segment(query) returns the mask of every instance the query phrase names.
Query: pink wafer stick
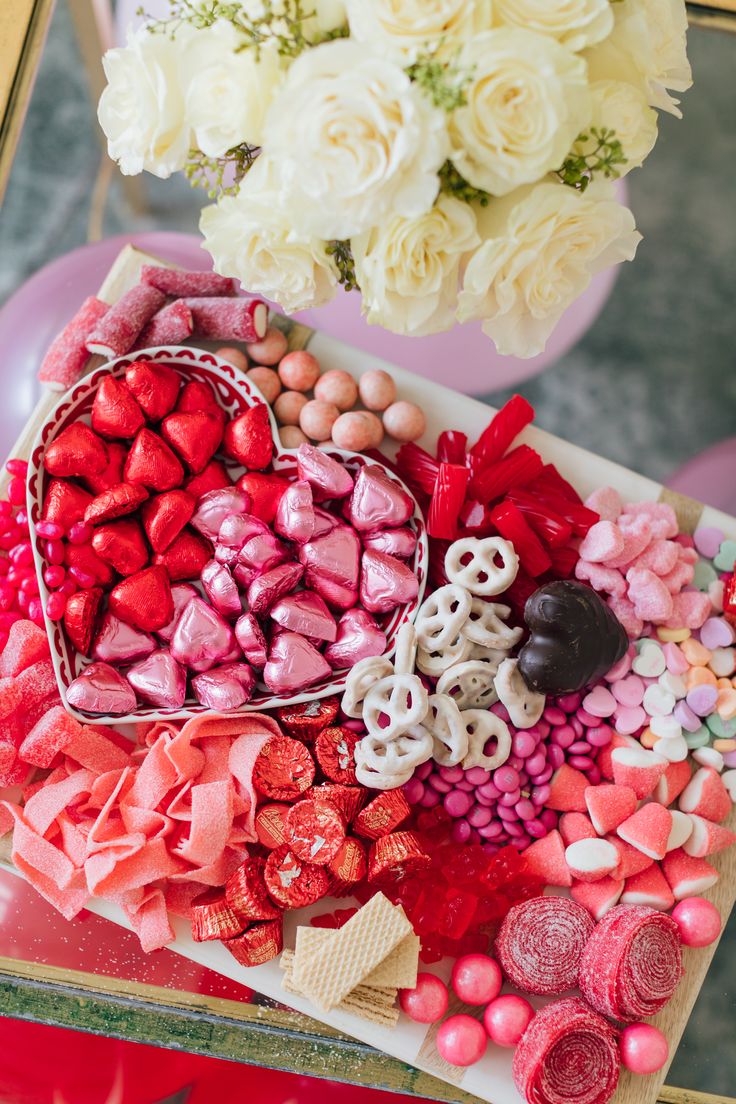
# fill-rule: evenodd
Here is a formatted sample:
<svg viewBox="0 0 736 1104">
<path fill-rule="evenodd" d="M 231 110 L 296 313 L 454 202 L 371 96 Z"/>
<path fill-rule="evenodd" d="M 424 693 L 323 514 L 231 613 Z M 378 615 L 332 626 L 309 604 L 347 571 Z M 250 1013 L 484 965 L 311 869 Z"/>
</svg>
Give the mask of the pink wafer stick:
<svg viewBox="0 0 736 1104">
<path fill-rule="evenodd" d="M 213 272 L 187 271 L 144 264 L 141 271 L 141 283 L 154 287 L 173 298 L 235 296 L 237 292 L 235 279 L 224 277 Z"/>
<path fill-rule="evenodd" d="M 268 307 L 262 299 L 202 297 L 188 298 L 183 300 L 192 312 L 195 332 L 198 337 L 218 341 L 235 340 L 249 343 L 257 341 L 265 336 L 268 320 Z"/>
<path fill-rule="evenodd" d="M 109 304 L 91 295 L 83 303 L 78 311 L 52 343 L 44 356 L 38 375 L 39 380 L 48 385 L 51 390 L 65 390 L 73 386 L 80 377 L 89 356 L 86 342 L 102 318 L 110 309 Z"/>
<path fill-rule="evenodd" d="M 106 313 L 87 340 L 87 351 L 110 358 L 120 356 L 130 351 L 145 326 L 164 305 L 166 301 L 165 295 L 157 289 L 143 284 L 138 284 L 120 298 L 116 304 Z"/>
<path fill-rule="evenodd" d="M 162 345 L 178 345 L 187 339 L 193 331 L 194 326 L 192 312 L 182 300 L 177 300 L 156 313 L 149 323 L 144 328 L 135 344 L 134 348 L 139 349 Z"/>
</svg>

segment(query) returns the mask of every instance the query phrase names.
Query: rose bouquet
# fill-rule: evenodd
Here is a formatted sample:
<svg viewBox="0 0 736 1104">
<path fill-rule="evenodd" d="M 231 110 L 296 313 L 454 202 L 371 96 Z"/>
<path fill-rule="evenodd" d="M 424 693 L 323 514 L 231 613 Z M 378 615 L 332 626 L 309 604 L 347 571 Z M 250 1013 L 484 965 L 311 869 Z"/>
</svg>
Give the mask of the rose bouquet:
<svg viewBox="0 0 736 1104">
<path fill-rule="evenodd" d="M 325 304 L 340 287 L 360 290 L 366 320 L 402 334 L 429 334 L 478 319 L 501 353 L 530 358 L 542 351 L 556 322 L 599 269 L 634 257 L 639 239 L 631 212 L 615 200 L 611 180 L 643 163 L 657 139 L 657 109 L 680 115 L 674 93 L 690 87 L 684 0 L 338 0 L 172 0 L 169 18 L 148 20 L 103 60 L 108 81 L 98 111 L 111 155 L 128 175 L 147 170 L 162 178 L 182 169 L 217 201 L 203 210 L 200 227 L 216 268 L 292 312 Z"/>
</svg>

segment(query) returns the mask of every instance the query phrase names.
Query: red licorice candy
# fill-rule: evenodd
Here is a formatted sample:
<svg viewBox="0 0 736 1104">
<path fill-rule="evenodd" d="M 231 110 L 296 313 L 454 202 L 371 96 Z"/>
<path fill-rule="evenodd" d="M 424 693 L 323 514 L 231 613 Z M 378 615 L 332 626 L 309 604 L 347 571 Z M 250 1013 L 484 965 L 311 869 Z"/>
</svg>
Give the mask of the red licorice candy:
<svg viewBox="0 0 736 1104">
<path fill-rule="evenodd" d="M 401 446 L 396 457 L 396 465 L 397 471 L 411 489 L 429 495 L 433 493 L 439 470 L 439 463 L 430 453 L 413 442 L 408 442 Z"/>
<path fill-rule="evenodd" d="M 506 456 L 491 466 L 474 473 L 470 485 L 470 490 L 474 497 L 481 502 L 488 503 L 504 495 L 513 488 L 522 487 L 530 483 L 542 470 L 543 462 L 539 453 L 528 445 L 519 445 Z"/>
<path fill-rule="evenodd" d="M 547 572 L 551 566 L 551 559 L 538 537 L 525 520 L 519 509 L 510 501 L 505 501 L 494 508 L 491 513 L 491 520 L 500 534 L 512 543 L 524 569 L 528 574 L 535 578 Z"/>
<path fill-rule="evenodd" d="M 730 576 L 726 581 L 724 586 L 723 603 L 724 614 L 729 621 L 736 622 L 736 573 Z"/>
<path fill-rule="evenodd" d="M 559 514 L 554 511 L 540 498 L 522 489 L 515 489 L 510 492 L 508 497 L 521 512 L 527 522 L 544 543 L 548 546 L 548 550 L 560 548 L 567 545 L 572 536 L 572 525 Z"/>
<path fill-rule="evenodd" d="M 471 449 L 470 454 L 474 469 L 480 469 L 501 459 L 521 431 L 534 420 L 534 409 L 528 401 L 516 393 L 496 414 Z"/>
<path fill-rule="evenodd" d="M 458 537 L 458 518 L 465 499 L 469 475 L 469 471 L 464 465 L 442 462 L 440 464 L 427 518 L 427 530 L 430 537 L 452 540 Z"/>
<path fill-rule="evenodd" d="M 560 897 L 537 897 L 514 906 L 505 917 L 498 934 L 495 945 L 496 955 L 505 975 L 521 991 L 542 995 L 558 995 L 576 986 L 584 949 L 596 925 L 586 909 L 569 899 Z"/>
<path fill-rule="evenodd" d="M 438 438 L 437 447 L 437 458 L 440 463 L 447 463 L 461 465 L 467 465 L 467 437 L 464 433 L 454 430 L 444 430 Z"/>
</svg>

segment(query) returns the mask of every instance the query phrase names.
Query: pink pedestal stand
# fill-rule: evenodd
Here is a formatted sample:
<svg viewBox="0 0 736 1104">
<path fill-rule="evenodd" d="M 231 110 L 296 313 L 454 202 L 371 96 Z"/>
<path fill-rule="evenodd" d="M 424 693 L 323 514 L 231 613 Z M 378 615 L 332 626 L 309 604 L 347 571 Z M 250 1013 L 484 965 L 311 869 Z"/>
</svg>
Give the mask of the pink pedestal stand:
<svg viewBox="0 0 736 1104">
<path fill-rule="evenodd" d="M 699 454 L 680 467 L 667 482 L 669 487 L 683 494 L 687 495 L 732 515 L 736 514 L 736 437 L 722 441 Z"/>
</svg>

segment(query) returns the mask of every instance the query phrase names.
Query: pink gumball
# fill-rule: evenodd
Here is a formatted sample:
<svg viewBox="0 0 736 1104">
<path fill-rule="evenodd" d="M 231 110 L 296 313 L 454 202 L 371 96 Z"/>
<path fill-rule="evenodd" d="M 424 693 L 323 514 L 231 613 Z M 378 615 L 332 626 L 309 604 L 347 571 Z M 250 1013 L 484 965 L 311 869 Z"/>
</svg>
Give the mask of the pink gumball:
<svg viewBox="0 0 736 1104">
<path fill-rule="evenodd" d="M 482 1025 L 470 1015 L 458 1014 L 448 1018 L 439 1028 L 436 1039 L 436 1047 L 441 1057 L 452 1065 L 467 1067 L 479 1061 L 484 1055 L 487 1045 L 487 1037 Z"/>
<path fill-rule="evenodd" d="M 528 1027 L 534 1015 L 534 1010 L 529 1002 L 522 997 L 512 994 L 507 994 L 496 998 L 490 1002 L 484 1013 L 484 1024 L 491 1041 L 502 1047 L 515 1047 Z"/>
<path fill-rule="evenodd" d="M 315 398 L 335 404 L 340 411 L 349 411 L 355 406 L 358 396 L 358 387 L 353 377 L 346 371 L 339 369 L 334 369 L 325 373 L 319 378 L 314 386 L 314 392 Z"/>
<path fill-rule="evenodd" d="M 246 373 L 249 380 L 259 389 L 267 403 L 272 404 L 275 400 L 281 391 L 281 383 L 277 374 L 273 369 L 263 366 L 255 366 Z"/>
<path fill-rule="evenodd" d="M 645 1075 L 659 1071 L 665 1064 L 669 1056 L 669 1046 L 666 1038 L 660 1030 L 650 1024 L 636 1023 L 625 1027 L 620 1036 L 620 1049 L 621 1061 L 625 1068 L 636 1074 Z"/>
<path fill-rule="evenodd" d="M 320 375 L 320 366 L 318 361 L 312 354 L 305 350 L 295 350 L 282 358 L 278 367 L 278 372 L 284 387 L 303 392 L 312 390 Z"/>
<path fill-rule="evenodd" d="M 399 1003 L 402 1010 L 409 1018 L 418 1023 L 434 1023 L 440 1020 L 447 1010 L 449 997 L 447 986 L 436 976 L 427 972 L 420 972 L 417 976 L 417 982 L 414 988 L 401 990 L 399 996 Z"/>
<path fill-rule="evenodd" d="M 274 403 L 274 413 L 279 423 L 285 426 L 298 426 L 300 413 L 309 400 L 303 393 L 297 391 L 289 390 L 278 395 Z"/>
<path fill-rule="evenodd" d="M 215 355 L 231 364 L 237 369 L 243 372 L 247 371 L 249 362 L 247 357 L 239 348 L 228 346 L 215 349 Z"/>
<path fill-rule="evenodd" d="M 358 386 L 361 400 L 367 409 L 374 411 L 382 411 L 395 402 L 397 392 L 395 383 L 392 377 L 383 370 L 371 370 L 366 372 L 360 377 Z"/>
<path fill-rule="evenodd" d="M 678 926 L 682 943 L 687 946 L 694 947 L 703 947 L 712 944 L 719 936 L 722 926 L 722 920 L 719 910 L 709 901 L 700 897 L 690 897 L 684 899 L 677 904 L 671 914 Z"/>
<path fill-rule="evenodd" d="M 456 995 L 465 1003 L 473 1006 L 487 1004 L 498 996 L 501 990 L 503 979 L 501 970 L 497 962 L 489 956 L 481 953 L 471 953 L 457 959 L 453 968 L 451 982 Z"/>
<path fill-rule="evenodd" d="M 298 426 L 287 425 L 280 428 L 279 433 L 280 441 L 284 448 L 293 449 L 298 449 L 301 444 L 310 443 L 307 437 Z"/>
<path fill-rule="evenodd" d="M 336 420 L 332 427 L 332 440 L 338 448 L 359 452 L 372 447 L 377 447 L 381 442 L 383 433 L 380 421 L 375 414 L 364 411 L 355 411 L 341 414 Z"/>
<path fill-rule="evenodd" d="M 329 440 L 332 433 L 333 427 L 339 416 L 339 411 L 335 405 L 318 400 L 311 400 L 304 405 L 299 416 L 299 425 L 301 429 L 311 440 L 320 442 Z"/>
<path fill-rule="evenodd" d="M 383 413 L 383 422 L 385 430 L 392 438 L 404 442 L 413 441 L 422 436 L 426 428 L 426 420 L 423 412 L 416 404 L 403 400 L 391 404 Z"/>
<path fill-rule="evenodd" d="M 250 344 L 246 346 L 249 355 L 253 361 L 260 365 L 275 366 L 287 352 L 288 344 L 286 336 L 279 330 L 274 327 L 270 327 L 261 341 Z"/>
</svg>

